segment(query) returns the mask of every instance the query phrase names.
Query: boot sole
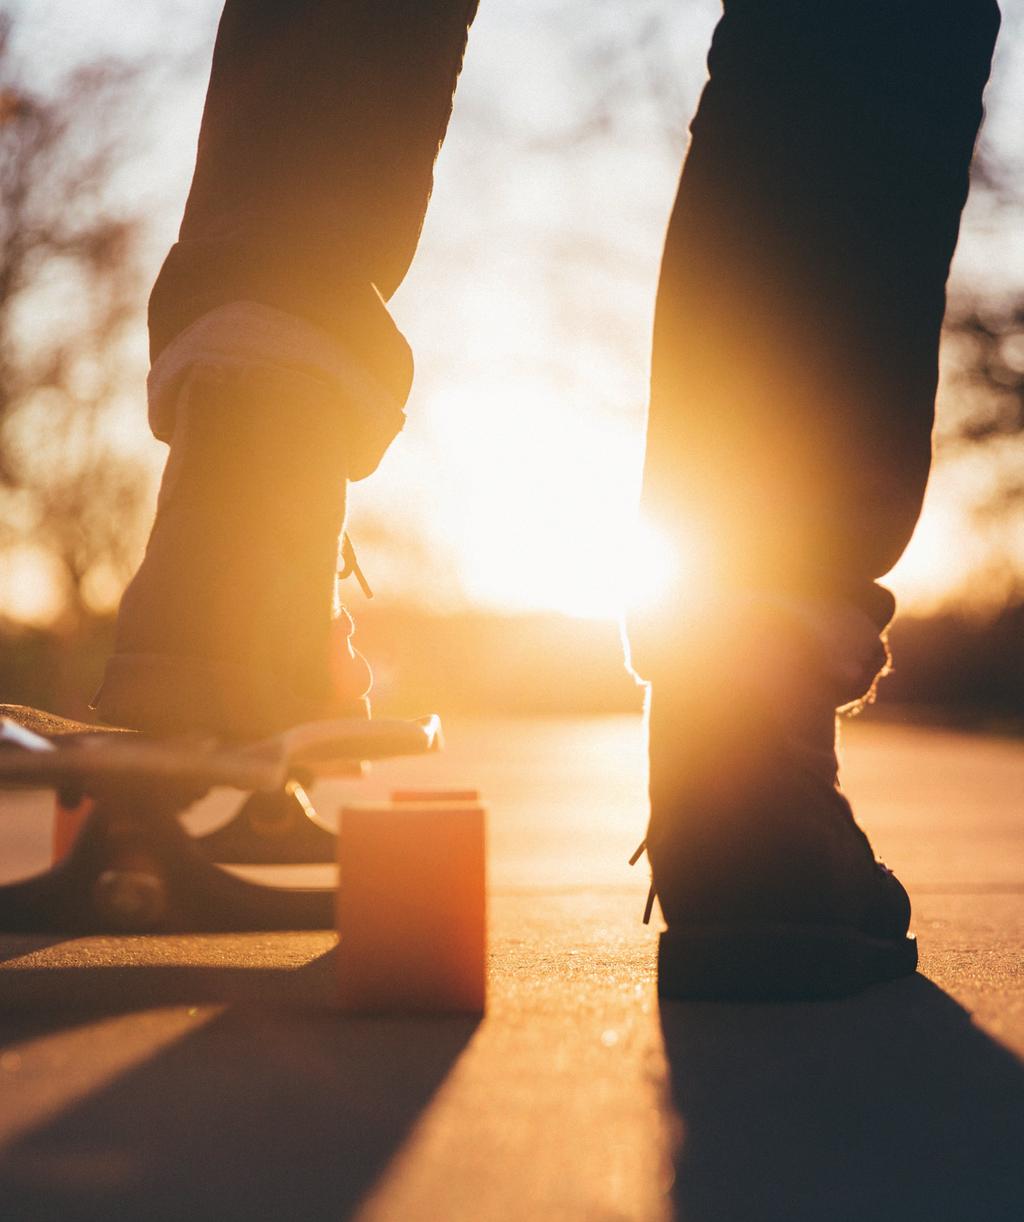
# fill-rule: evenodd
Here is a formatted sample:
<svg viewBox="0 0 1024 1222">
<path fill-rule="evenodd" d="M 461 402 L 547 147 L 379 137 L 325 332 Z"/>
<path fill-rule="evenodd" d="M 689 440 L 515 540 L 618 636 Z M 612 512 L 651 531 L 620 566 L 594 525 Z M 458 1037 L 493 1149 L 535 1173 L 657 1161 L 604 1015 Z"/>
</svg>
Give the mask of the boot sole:
<svg viewBox="0 0 1024 1222">
<path fill-rule="evenodd" d="M 756 926 L 714 925 L 699 928 L 669 929 L 660 935 L 658 955 L 658 993 L 667 1000 L 768 1001 L 816 1000 L 850 996 L 868 987 L 915 972 L 918 959 L 917 939 L 911 935 L 895 940 L 873 938 L 852 927 L 768 924 Z"/>
</svg>

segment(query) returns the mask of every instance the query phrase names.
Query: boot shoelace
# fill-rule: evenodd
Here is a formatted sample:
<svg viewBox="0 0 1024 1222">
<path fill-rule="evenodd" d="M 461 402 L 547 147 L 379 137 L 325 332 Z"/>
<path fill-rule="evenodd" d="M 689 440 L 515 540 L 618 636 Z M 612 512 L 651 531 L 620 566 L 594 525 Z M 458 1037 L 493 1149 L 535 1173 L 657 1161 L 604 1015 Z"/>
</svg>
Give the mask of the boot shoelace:
<svg viewBox="0 0 1024 1222">
<path fill-rule="evenodd" d="M 343 581 L 350 576 L 355 577 L 364 595 L 368 600 L 375 596 L 360 566 L 349 534 L 345 532 L 342 539 L 341 557 L 344 565 L 338 572 L 338 578 Z"/>
<path fill-rule="evenodd" d="M 648 893 L 643 916 L 643 925 L 649 924 L 653 909 L 653 905 L 656 895 L 656 889 L 655 884 L 652 878 Z M 634 866 L 645 852 L 647 847 L 647 842 L 645 837 L 640 843 L 632 855 L 629 860 L 629 865 Z"/>
</svg>

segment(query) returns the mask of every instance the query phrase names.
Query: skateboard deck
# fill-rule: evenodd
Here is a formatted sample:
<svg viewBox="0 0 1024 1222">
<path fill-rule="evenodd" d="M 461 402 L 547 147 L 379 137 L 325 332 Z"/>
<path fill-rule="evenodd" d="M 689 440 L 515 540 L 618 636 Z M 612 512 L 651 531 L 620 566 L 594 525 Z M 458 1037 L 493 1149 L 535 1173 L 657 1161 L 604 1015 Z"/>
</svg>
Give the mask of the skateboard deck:
<svg viewBox="0 0 1024 1222">
<path fill-rule="evenodd" d="M 336 888 L 283 889 L 250 882 L 220 868 L 216 861 L 264 863 L 335 860 L 335 836 L 318 821 L 302 781 L 348 771 L 362 762 L 435 751 L 441 747 L 441 726 L 436 715 L 412 721 L 356 719 L 305 723 L 253 744 L 234 744 L 201 737 L 159 738 L 132 731 L 73 721 L 28 706 L 0 705 L 0 789 L 18 787 L 51 788 L 56 792 L 57 820 L 75 825 L 64 855 L 44 874 L 0 887 L 0 930 L 72 933 L 321 928 L 333 926 Z M 250 795 L 233 822 L 204 837 L 191 838 L 177 817 L 208 789 L 218 786 L 235 787 Z"/>
<path fill-rule="evenodd" d="M 277 791 L 295 774 L 317 777 L 347 771 L 351 765 L 396 756 L 422 754 L 440 748 L 440 720 L 434 715 L 413 721 L 352 719 L 306 722 L 253 744 L 229 745 L 202 737 L 154 738 L 134 731 L 82 723 L 27 706 L 0 704 L 0 788 L 18 785 L 54 786 L 77 782 L 85 788 L 122 783 L 134 779 L 191 787 L 229 786 L 251 791 Z"/>
</svg>

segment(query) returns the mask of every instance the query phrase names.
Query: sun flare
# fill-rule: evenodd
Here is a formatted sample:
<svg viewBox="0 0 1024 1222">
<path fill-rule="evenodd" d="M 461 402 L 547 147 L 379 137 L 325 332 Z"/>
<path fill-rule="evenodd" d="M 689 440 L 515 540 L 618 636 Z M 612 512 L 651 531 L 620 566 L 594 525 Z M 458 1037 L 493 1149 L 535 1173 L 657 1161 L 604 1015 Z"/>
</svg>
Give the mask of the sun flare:
<svg viewBox="0 0 1024 1222">
<path fill-rule="evenodd" d="M 578 407 L 535 385 L 483 394 L 466 386 L 437 396 L 424 411 L 444 441 L 444 478 L 436 484 L 431 526 L 439 546 L 451 556 L 466 600 L 504 611 L 552 610 L 585 618 L 613 618 L 626 607 L 666 598 L 681 558 L 662 533 L 637 517 L 641 439 L 638 425 L 583 413 Z M 683 557 L 683 567 L 700 568 L 696 549 Z"/>
</svg>

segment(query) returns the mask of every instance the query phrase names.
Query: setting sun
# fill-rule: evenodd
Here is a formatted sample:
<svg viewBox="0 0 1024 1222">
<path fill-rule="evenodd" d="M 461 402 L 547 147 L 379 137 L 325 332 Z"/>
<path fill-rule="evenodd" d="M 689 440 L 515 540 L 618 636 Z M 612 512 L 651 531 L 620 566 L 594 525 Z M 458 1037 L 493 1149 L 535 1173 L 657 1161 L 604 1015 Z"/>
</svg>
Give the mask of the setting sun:
<svg viewBox="0 0 1024 1222">
<path fill-rule="evenodd" d="M 520 385 L 487 392 L 466 386 L 439 393 L 419 406 L 425 417 L 423 430 L 443 439 L 443 470 L 435 470 L 420 492 L 430 506 L 424 522 L 437 554 L 446 557 L 459 578 L 460 595 L 470 603 L 504 611 L 552 610 L 587 618 L 611 618 L 621 613 L 626 602 L 650 602 L 666 595 L 670 573 L 680 562 L 672 559 L 668 542 L 652 525 L 636 521 L 641 443 L 640 426 L 600 416 L 587 417 L 571 402 L 563 402 L 542 385 L 525 381 Z M 700 568 L 696 547 L 684 560 L 684 567 Z"/>
</svg>

